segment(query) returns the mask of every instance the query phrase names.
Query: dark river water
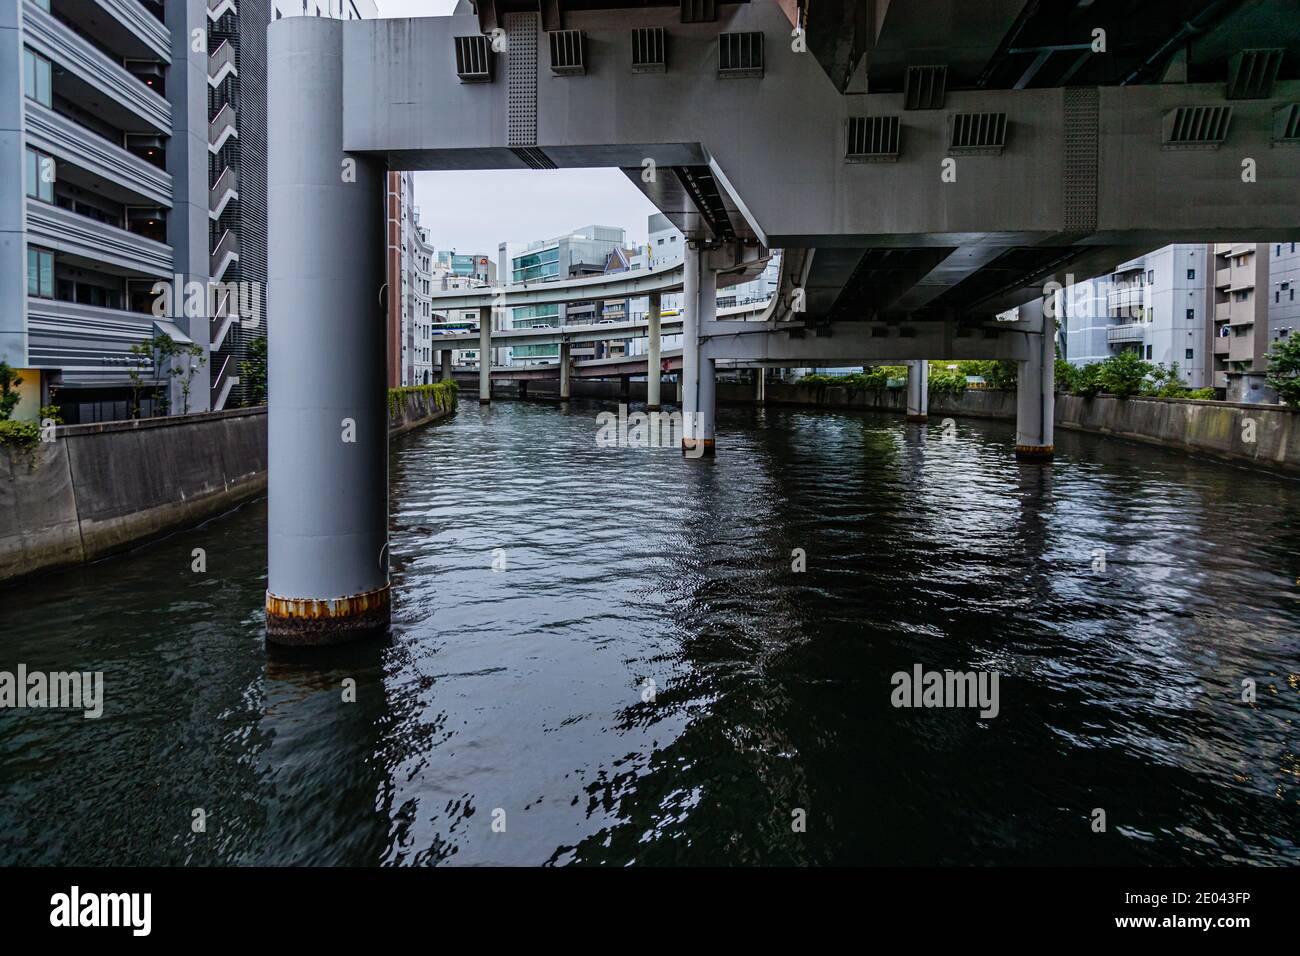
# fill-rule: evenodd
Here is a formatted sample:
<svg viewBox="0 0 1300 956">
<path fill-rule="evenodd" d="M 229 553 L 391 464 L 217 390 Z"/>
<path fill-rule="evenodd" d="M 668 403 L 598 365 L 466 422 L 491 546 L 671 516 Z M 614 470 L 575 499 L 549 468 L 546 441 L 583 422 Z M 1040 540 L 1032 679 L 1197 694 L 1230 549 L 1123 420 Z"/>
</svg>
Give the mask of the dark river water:
<svg viewBox="0 0 1300 956">
<path fill-rule="evenodd" d="M 891 415 L 723 408 L 717 462 L 684 462 L 675 450 L 597 448 L 596 405 L 462 404 L 454 420 L 395 440 L 390 463 L 395 619 L 390 638 L 323 652 L 269 652 L 263 641 L 264 501 L 125 555 L 0 590 L 0 668 L 104 671 L 105 715 L 96 721 L 66 710 L 0 710 L 0 863 L 90 864 L 1256 863 L 1300 864 L 1300 482 L 1109 439 L 1061 433 L 1054 467 L 1016 464 L 1010 425 L 959 420 L 954 440 Z M 891 674 L 923 668 L 999 673 L 999 713 L 892 707 Z M 206 549 L 207 573 L 191 572 L 192 548 Z M 1241 702 L 1245 678 L 1257 682 L 1257 702 Z M 793 549 L 804 549 L 806 572 L 791 571 Z"/>
</svg>

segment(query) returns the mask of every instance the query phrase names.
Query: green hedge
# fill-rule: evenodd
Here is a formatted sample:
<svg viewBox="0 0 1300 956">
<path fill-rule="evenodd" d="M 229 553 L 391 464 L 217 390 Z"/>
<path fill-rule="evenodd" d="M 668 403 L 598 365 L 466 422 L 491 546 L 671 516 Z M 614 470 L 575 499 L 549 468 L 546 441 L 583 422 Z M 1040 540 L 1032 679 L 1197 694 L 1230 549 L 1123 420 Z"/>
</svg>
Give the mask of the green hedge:
<svg viewBox="0 0 1300 956">
<path fill-rule="evenodd" d="M 454 380 L 423 385 L 388 389 L 388 404 L 390 417 L 397 417 L 401 415 L 405 397 L 412 394 L 431 395 L 434 408 L 443 411 L 451 410 L 457 404 L 458 386 Z"/>
</svg>

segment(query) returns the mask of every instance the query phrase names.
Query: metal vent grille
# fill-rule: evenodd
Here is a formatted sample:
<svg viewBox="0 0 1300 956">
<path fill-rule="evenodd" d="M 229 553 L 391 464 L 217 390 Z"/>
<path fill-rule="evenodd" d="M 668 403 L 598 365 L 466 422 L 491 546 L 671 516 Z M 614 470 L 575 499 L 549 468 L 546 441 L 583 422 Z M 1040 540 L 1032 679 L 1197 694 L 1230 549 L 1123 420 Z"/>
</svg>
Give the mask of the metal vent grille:
<svg viewBox="0 0 1300 956">
<path fill-rule="evenodd" d="M 968 154 L 999 154 L 1006 145 L 1007 133 L 1007 114 L 1002 112 L 983 112 L 981 113 L 958 113 L 951 116 L 949 152 Z"/>
<path fill-rule="evenodd" d="M 584 55 L 585 47 L 585 32 L 578 30 L 562 30 L 549 32 L 551 73 L 562 76 L 573 75 L 582 75 L 586 72 Z"/>
<path fill-rule="evenodd" d="M 1273 139 L 1273 145 L 1300 146 L 1300 104 L 1287 104 L 1274 110 Z"/>
<path fill-rule="evenodd" d="M 557 169 L 556 165 L 542 149 L 535 147 L 511 147 L 511 151 L 522 161 L 532 169 Z"/>
<path fill-rule="evenodd" d="M 1269 97 L 1283 58 L 1284 50 L 1280 48 L 1244 49 L 1230 58 L 1226 94 L 1227 99 L 1261 99 Z"/>
<path fill-rule="evenodd" d="M 849 117 L 847 127 L 846 160 L 851 163 L 882 162 L 893 162 L 897 160 L 900 148 L 900 121 L 898 116 L 872 116 L 868 117 Z"/>
<path fill-rule="evenodd" d="M 717 21 L 717 0 L 680 0 L 681 23 L 692 23 L 713 22 Z"/>
<path fill-rule="evenodd" d="M 507 95 L 507 146 L 534 146 L 537 141 L 537 89 L 539 62 L 538 40 L 540 15 L 536 13 L 506 13 L 501 20 L 506 33 L 508 55 L 505 59 Z"/>
<path fill-rule="evenodd" d="M 493 62 L 490 38 L 480 35 L 454 37 L 457 75 L 462 82 L 491 82 L 493 74 Z"/>
<path fill-rule="evenodd" d="M 1226 140 L 1232 114 L 1232 107 L 1222 106 L 1192 106 L 1175 108 L 1165 114 L 1163 124 L 1163 149 L 1215 149 Z"/>
<path fill-rule="evenodd" d="M 666 71 L 666 49 L 665 32 L 662 27 L 634 28 L 631 33 L 631 68 L 633 73 L 657 73 Z"/>
<path fill-rule="evenodd" d="M 760 32 L 746 32 L 742 33 L 723 33 L 719 35 L 719 77 L 728 78 L 743 78 L 762 77 L 764 73 L 764 34 Z"/>
<path fill-rule="evenodd" d="M 932 65 L 928 66 L 908 66 L 905 77 L 904 109 L 909 110 L 941 109 L 944 105 L 946 90 L 946 65 Z"/>
</svg>

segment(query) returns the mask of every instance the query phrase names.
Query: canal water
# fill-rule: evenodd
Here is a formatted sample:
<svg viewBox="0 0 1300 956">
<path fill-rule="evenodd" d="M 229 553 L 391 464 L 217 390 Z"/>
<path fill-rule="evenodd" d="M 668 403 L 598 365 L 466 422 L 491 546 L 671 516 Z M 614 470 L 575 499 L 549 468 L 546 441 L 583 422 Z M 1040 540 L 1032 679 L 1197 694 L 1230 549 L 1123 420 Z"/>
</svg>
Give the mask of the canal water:
<svg viewBox="0 0 1300 956">
<path fill-rule="evenodd" d="M 395 618 L 389 639 L 323 652 L 268 651 L 263 638 L 265 502 L 89 567 L 0 588 L 0 669 L 103 671 L 106 703 L 98 721 L 67 711 L 0 711 L 0 864 L 213 864 L 1300 863 L 1300 482 L 1152 448 L 1063 432 L 1054 467 L 1015 463 L 1010 425 L 958 420 L 953 436 L 885 414 L 723 408 L 717 462 L 684 462 L 673 449 L 597 448 L 597 404 L 462 403 L 455 419 L 394 441 L 390 467 Z M 894 708 L 892 674 L 922 669 L 998 673 L 998 716 L 985 719 L 973 708 Z M 206 573 L 192 572 L 193 548 L 205 549 Z M 1246 679 L 1255 681 L 1257 701 L 1242 702 Z"/>
</svg>

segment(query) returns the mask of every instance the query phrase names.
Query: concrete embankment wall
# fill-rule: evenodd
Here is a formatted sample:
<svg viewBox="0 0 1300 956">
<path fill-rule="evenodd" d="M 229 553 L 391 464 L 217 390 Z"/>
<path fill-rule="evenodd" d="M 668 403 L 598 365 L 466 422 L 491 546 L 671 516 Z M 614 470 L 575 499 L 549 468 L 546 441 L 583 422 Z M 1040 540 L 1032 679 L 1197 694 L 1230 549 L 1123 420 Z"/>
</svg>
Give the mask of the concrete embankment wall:
<svg viewBox="0 0 1300 956">
<path fill-rule="evenodd" d="M 1261 466 L 1300 475 L 1300 412 L 1283 406 L 1153 398 L 1118 399 L 1105 395 L 1092 398 L 1057 394 L 1054 417 L 1057 428 L 1097 433 Z M 905 397 L 900 389 L 880 392 L 833 387 L 768 384 L 766 394 L 768 404 L 882 410 L 905 412 Z M 1016 395 L 1010 391 L 969 390 L 959 395 L 930 395 L 929 416 L 976 417 L 1015 421 Z M 719 384 L 719 400 L 744 403 L 753 401 L 753 386 Z"/>
<path fill-rule="evenodd" d="M 29 450 L 0 445 L 0 582 L 34 572 L 88 562 L 174 530 L 195 525 L 266 491 L 267 427 L 266 407 L 151 419 L 58 427 L 55 442 L 39 443 Z M 439 409 L 432 395 L 403 394 L 397 414 L 390 414 L 390 434 L 397 434 L 450 415 L 451 409 Z"/>
</svg>

